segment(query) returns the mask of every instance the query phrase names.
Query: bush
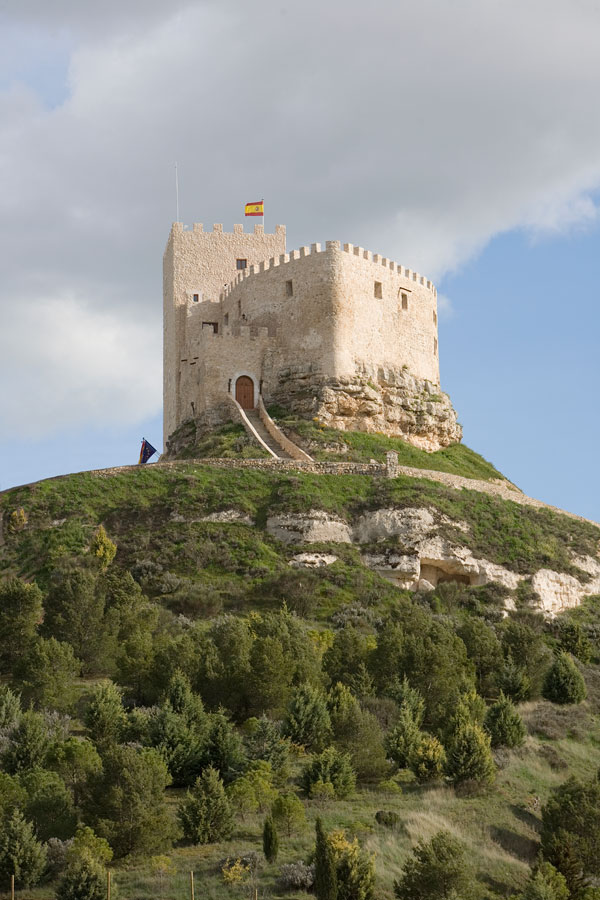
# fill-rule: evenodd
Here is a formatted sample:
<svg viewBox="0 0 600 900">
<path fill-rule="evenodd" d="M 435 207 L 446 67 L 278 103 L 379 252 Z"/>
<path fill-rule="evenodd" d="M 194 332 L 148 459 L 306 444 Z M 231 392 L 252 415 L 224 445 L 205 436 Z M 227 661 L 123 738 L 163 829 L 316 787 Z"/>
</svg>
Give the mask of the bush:
<svg viewBox="0 0 600 900">
<path fill-rule="evenodd" d="M 402 706 L 397 724 L 387 734 L 385 740 L 385 747 L 388 755 L 399 768 L 404 768 L 409 766 L 412 757 L 421 740 L 422 734 L 418 724 L 409 708 Z"/>
<path fill-rule="evenodd" d="M 543 863 L 533 871 L 527 883 L 523 892 L 519 896 L 518 900 L 568 900 L 571 896 L 564 878 L 553 866 L 548 863 Z"/>
<path fill-rule="evenodd" d="M 186 798 L 178 808 L 178 816 L 181 823 L 185 838 L 195 844 L 204 844 L 228 839 L 233 831 L 233 813 L 222 782 L 216 770 L 210 766 L 198 778 L 192 790 L 187 792 Z"/>
<path fill-rule="evenodd" d="M 387 828 L 396 829 L 399 825 L 401 820 L 399 815 L 395 812 L 387 810 L 379 810 L 375 815 L 376 822 L 380 825 Z"/>
<path fill-rule="evenodd" d="M 542 693 L 546 699 L 559 704 L 575 704 L 581 702 L 586 696 L 586 690 L 583 678 L 569 654 L 561 651 L 549 670 L 543 685 Z"/>
<path fill-rule="evenodd" d="M 355 774 L 352 767 L 349 755 L 341 753 L 333 747 L 329 747 L 320 754 L 314 757 L 312 761 L 304 768 L 301 779 L 302 786 L 306 795 L 311 797 L 311 788 L 318 782 L 331 783 L 336 799 L 346 798 L 354 792 L 356 781 Z"/>
<path fill-rule="evenodd" d="M 31 824 L 24 817 L 20 811 L 15 810 L 9 819 L 4 823 L 0 836 L 0 879 L 6 884 L 10 876 L 14 874 L 17 886 L 29 887 L 38 883 L 44 871 L 46 863 L 46 849 L 36 838 Z"/>
<path fill-rule="evenodd" d="M 509 747 L 520 746 L 524 742 L 526 730 L 522 719 L 511 700 L 501 692 L 498 701 L 488 709 L 484 723 L 484 728 L 490 736 L 492 747 L 504 746 Z"/>
<path fill-rule="evenodd" d="M 394 883 L 394 891 L 398 900 L 454 900 L 470 900 L 475 897 L 474 882 L 474 874 L 466 856 L 464 845 L 446 831 L 440 831 L 428 842 L 420 841 L 404 866 L 402 877 Z"/>
<path fill-rule="evenodd" d="M 298 890 L 311 891 L 314 885 L 315 873 L 315 864 L 308 865 L 302 861 L 298 862 L 284 865 L 280 867 L 279 885 L 282 890 Z"/>
<path fill-rule="evenodd" d="M 542 809 L 541 845 L 545 856 L 551 860 L 557 838 L 561 832 L 566 834 L 575 854 L 580 860 L 585 870 L 594 875 L 600 875 L 600 782 L 595 779 L 584 783 L 572 777 L 555 789 Z"/>
<path fill-rule="evenodd" d="M 442 777 L 446 763 L 446 753 L 440 741 L 434 736 L 427 734 L 423 734 L 420 741 L 410 757 L 410 767 L 415 776 L 420 783 L 424 783 L 435 780 Z"/>
<path fill-rule="evenodd" d="M 71 864 L 59 884 L 56 891 L 56 900 L 104 900 L 106 893 L 106 876 L 105 871 L 99 863 L 88 855 L 84 855 L 78 861 Z"/>
<path fill-rule="evenodd" d="M 495 773 L 495 769 L 490 746 L 490 738 L 477 724 L 465 723 L 459 727 L 452 740 L 448 751 L 446 771 L 453 783 L 457 784 L 470 781 L 479 784 L 484 784 L 493 781 Z"/>
<path fill-rule="evenodd" d="M 370 900 L 374 895 L 375 875 L 373 857 L 362 850 L 357 839 L 351 841 L 347 840 L 343 831 L 332 831 L 327 839 L 336 869 L 337 891 L 337 900 Z"/>
</svg>

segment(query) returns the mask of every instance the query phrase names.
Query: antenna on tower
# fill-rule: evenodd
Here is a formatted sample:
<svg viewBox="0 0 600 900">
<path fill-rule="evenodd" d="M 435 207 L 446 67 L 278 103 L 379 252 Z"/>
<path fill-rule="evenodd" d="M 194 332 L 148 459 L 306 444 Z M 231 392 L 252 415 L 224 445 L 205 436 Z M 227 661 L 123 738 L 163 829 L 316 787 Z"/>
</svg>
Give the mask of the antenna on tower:
<svg viewBox="0 0 600 900">
<path fill-rule="evenodd" d="M 176 204 L 176 221 L 179 222 L 179 195 L 178 172 L 178 165 L 175 161 L 175 182 Z"/>
</svg>

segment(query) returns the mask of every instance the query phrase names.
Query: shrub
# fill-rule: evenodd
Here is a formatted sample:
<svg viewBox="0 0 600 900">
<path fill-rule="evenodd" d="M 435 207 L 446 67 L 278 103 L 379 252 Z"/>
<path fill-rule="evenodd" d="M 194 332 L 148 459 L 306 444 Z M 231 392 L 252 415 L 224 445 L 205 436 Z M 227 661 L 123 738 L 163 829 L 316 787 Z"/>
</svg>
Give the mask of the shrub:
<svg viewBox="0 0 600 900">
<path fill-rule="evenodd" d="M 469 781 L 479 784 L 484 784 L 493 781 L 495 773 L 495 769 L 491 752 L 489 736 L 477 724 L 465 723 L 459 727 L 452 739 L 448 752 L 446 771 L 453 783 L 457 784 Z"/>
<path fill-rule="evenodd" d="M 229 838 L 233 831 L 233 813 L 222 782 L 216 770 L 210 766 L 198 777 L 192 790 L 187 792 L 186 798 L 178 807 L 178 816 L 186 839 L 196 844 L 205 844 Z"/>
<path fill-rule="evenodd" d="M 306 818 L 304 806 L 301 800 L 294 794 L 290 792 L 286 792 L 278 795 L 273 804 L 271 812 L 274 822 L 282 827 L 285 831 L 288 837 L 293 833 L 302 829 L 306 822 Z"/>
<path fill-rule="evenodd" d="M 346 798 L 354 792 L 356 781 L 355 774 L 352 767 L 349 755 L 341 753 L 333 747 L 329 747 L 320 754 L 314 757 L 312 761 L 304 768 L 301 779 L 302 786 L 307 796 L 311 796 L 311 788 L 318 782 L 328 782 L 332 784 L 336 798 Z"/>
<path fill-rule="evenodd" d="M 376 822 L 380 825 L 387 828 L 396 829 L 400 823 L 400 816 L 395 812 L 388 810 L 379 810 L 375 815 Z"/>
<path fill-rule="evenodd" d="M 428 734 L 423 734 L 417 746 L 410 757 L 410 767 L 419 782 L 423 783 L 440 778 L 443 774 L 446 763 L 446 753 L 442 744 L 436 737 Z"/>
<path fill-rule="evenodd" d="M 298 890 L 311 891 L 314 885 L 315 873 L 315 864 L 308 865 L 302 861 L 298 862 L 284 865 L 280 867 L 279 886 L 284 890 Z"/>
<path fill-rule="evenodd" d="M 526 730 L 522 719 L 511 700 L 501 692 L 498 701 L 488 709 L 484 723 L 484 728 L 490 736 L 492 747 L 504 746 L 509 747 L 519 746 L 524 742 Z"/>
<path fill-rule="evenodd" d="M 56 900 L 103 900 L 106 895 L 105 872 L 101 865 L 89 855 L 84 855 L 78 861 L 71 863 L 56 890 Z"/>
<path fill-rule="evenodd" d="M 523 892 L 519 896 L 518 900 L 569 900 L 571 895 L 568 889 L 564 878 L 553 866 L 548 863 L 543 863 L 533 871 L 527 883 Z"/>
<path fill-rule="evenodd" d="M 278 854 L 279 844 L 277 831 L 275 825 L 271 816 L 267 816 L 264 823 L 263 830 L 263 852 L 266 860 L 270 863 L 275 862 Z"/>
<path fill-rule="evenodd" d="M 600 782 L 595 779 L 584 783 L 572 777 L 552 792 L 542 811 L 541 844 L 545 856 L 551 859 L 557 838 L 567 836 L 575 855 L 580 859 L 585 870 L 593 875 L 600 875 Z"/>
<path fill-rule="evenodd" d="M 373 857 L 362 850 L 356 837 L 352 842 L 347 840 L 343 831 L 332 831 L 327 839 L 331 849 L 336 868 L 337 894 L 338 900 L 371 900 L 374 894 L 375 877 Z"/>
<path fill-rule="evenodd" d="M 463 844 L 446 831 L 440 831 L 428 842 L 420 841 L 413 851 L 413 855 L 405 863 L 402 876 L 394 885 L 394 891 L 398 900 L 439 900 L 459 898 L 463 900 L 470 900 L 475 897 L 474 884 L 474 874 L 468 862 Z"/>
<path fill-rule="evenodd" d="M 338 896 L 337 871 L 333 853 L 321 820 L 317 818 L 315 827 L 316 833 L 314 886 L 317 900 L 337 900 Z"/>
<path fill-rule="evenodd" d="M 0 877 L 6 884 L 11 875 L 15 876 L 16 885 L 27 887 L 37 884 L 43 873 L 46 863 L 46 849 L 36 838 L 31 823 L 26 820 L 20 811 L 15 810 L 5 823 L 0 834 Z"/>
<path fill-rule="evenodd" d="M 581 702 L 586 696 L 585 681 L 568 653 L 560 652 L 547 674 L 542 689 L 543 696 L 550 701 L 561 704 L 575 704 Z"/>
<path fill-rule="evenodd" d="M 409 767 L 410 760 L 421 740 L 422 733 L 409 707 L 402 707 L 397 724 L 387 733 L 385 740 L 385 747 L 388 755 L 399 768 Z"/>
</svg>

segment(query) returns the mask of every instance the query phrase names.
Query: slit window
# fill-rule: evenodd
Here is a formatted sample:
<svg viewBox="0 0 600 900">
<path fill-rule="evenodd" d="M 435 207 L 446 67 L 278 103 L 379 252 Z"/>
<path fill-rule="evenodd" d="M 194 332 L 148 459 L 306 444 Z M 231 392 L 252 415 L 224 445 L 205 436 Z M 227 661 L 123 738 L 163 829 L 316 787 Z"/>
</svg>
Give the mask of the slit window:
<svg viewBox="0 0 600 900">
<path fill-rule="evenodd" d="M 224 324 L 226 327 L 229 323 L 229 314 L 225 314 L 224 319 Z"/>
<path fill-rule="evenodd" d="M 438 326 L 437 325 L 437 314 L 435 310 L 433 312 L 433 319 L 434 325 Z"/>
<path fill-rule="evenodd" d="M 285 284 L 286 288 L 286 296 L 289 297 L 293 296 L 293 284 L 292 280 L 287 280 Z"/>
<path fill-rule="evenodd" d="M 402 310 L 408 310 L 408 297 L 406 293 L 401 293 L 401 306 Z"/>
<path fill-rule="evenodd" d="M 438 350 L 438 342 L 436 338 L 434 338 L 434 354 L 437 354 Z"/>
<path fill-rule="evenodd" d="M 382 287 L 382 282 L 376 281 L 374 283 L 374 297 L 377 299 L 381 299 L 383 298 Z"/>
<path fill-rule="evenodd" d="M 247 259 L 243 258 L 240 258 L 236 259 L 236 269 L 239 270 L 243 270 L 247 268 Z"/>
</svg>

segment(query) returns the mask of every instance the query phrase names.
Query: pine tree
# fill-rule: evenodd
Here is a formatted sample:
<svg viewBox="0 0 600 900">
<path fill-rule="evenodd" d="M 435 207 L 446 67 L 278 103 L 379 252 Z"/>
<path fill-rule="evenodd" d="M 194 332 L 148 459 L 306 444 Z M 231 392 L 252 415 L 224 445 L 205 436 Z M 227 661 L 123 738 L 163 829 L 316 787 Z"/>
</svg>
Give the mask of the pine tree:
<svg viewBox="0 0 600 900">
<path fill-rule="evenodd" d="M 306 820 L 306 816 L 304 806 L 301 800 L 294 794 L 290 792 L 286 792 L 278 795 L 273 804 L 272 809 L 272 815 L 274 822 L 284 828 L 288 838 L 293 832 L 301 830 L 305 826 Z"/>
<path fill-rule="evenodd" d="M 448 750 L 447 763 L 447 773 L 455 784 L 470 781 L 481 784 L 492 782 L 496 773 L 490 747 L 490 738 L 478 725 L 466 722 L 458 727 Z"/>
<path fill-rule="evenodd" d="M 554 834 L 545 851 L 545 855 L 550 864 L 564 877 L 570 897 L 574 900 L 578 900 L 586 886 L 586 880 L 584 876 L 584 866 L 575 849 L 571 834 L 561 829 Z"/>
<path fill-rule="evenodd" d="M 263 850 L 265 858 L 269 863 L 274 863 L 277 859 L 279 844 L 278 834 L 272 816 L 267 816 L 264 823 L 263 832 Z"/>
<path fill-rule="evenodd" d="M 0 835 L 0 878 L 5 884 L 10 876 L 14 874 L 16 885 L 28 887 L 34 885 L 41 879 L 46 863 L 46 851 L 44 847 L 36 838 L 31 823 L 26 820 L 20 811 L 15 810 L 4 826 Z"/>
<path fill-rule="evenodd" d="M 234 824 L 232 808 L 218 773 L 214 768 L 209 767 L 198 777 L 192 790 L 187 792 L 186 798 L 179 807 L 178 815 L 186 838 L 196 844 L 204 844 L 230 838 Z"/>
<path fill-rule="evenodd" d="M 464 846 L 447 831 L 441 831 L 436 833 L 429 842 L 422 841 L 413 849 L 413 854 L 405 863 L 402 876 L 394 885 L 394 891 L 398 900 L 454 900 L 471 900 L 474 896 L 474 874 L 467 859 Z"/>
<path fill-rule="evenodd" d="M 499 699 L 488 709 L 483 726 L 490 736 L 492 747 L 502 746 L 511 747 L 520 746 L 525 740 L 525 727 L 522 719 L 511 700 L 501 691 Z"/>
<path fill-rule="evenodd" d="M 338 893 L 336 867 L 331 848 L 322 824 L 322 820 L 318 817 L 316 821 L 315 872 L 314 887 L 317 900 L 337 900 Z"/>
<path fill-rule="evenodd" d="M 302 745 L 311 750 L 320 751 L 327 745 L 331 736 L 331 722 L 325 698 L 319 691 L 309 685 L 303 685 L 295 691 L 289 706 L 284 723 L 284 732 L 294 743 Z"/>
<path fill-rule="evenodd" d="M 56 891 L 56 900 L 104 900 L 106 893 L 105 883 L 106 879 L 105 871 L 99 863 L 88 854 L 83 854 L 80 858 L 70 864 Z"/>
<path fill-rule="evenodd" d="M 569 654 L 561 651 L 549 670 L 543 685 L 542 693 L 544 698 L 559 704 L 575 704 L 581 702 L 587 695 L 584 679 Z"/>
</svg>

